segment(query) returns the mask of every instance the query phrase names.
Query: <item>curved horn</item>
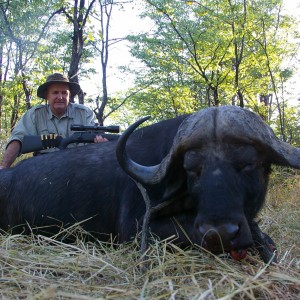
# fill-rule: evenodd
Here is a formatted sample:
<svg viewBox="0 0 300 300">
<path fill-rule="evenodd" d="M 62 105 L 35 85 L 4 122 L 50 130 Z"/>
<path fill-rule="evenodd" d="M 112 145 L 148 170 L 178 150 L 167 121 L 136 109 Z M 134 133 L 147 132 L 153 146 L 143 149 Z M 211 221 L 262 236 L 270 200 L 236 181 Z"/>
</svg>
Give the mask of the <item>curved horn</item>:
<svg viewBox="0 0 300 300">
<path fill-rule="evenodd" d="M 126 148 L 126 144 L 128 139 L 135 129 L 144 122 L 150 118 L 150 115 L 139 120 L 133 124 L 128 127 L 123 133 L 119 139 L 116 148 L 116 153 L 117 159 L 120 165 L 125 172 L 131 177 L 139 182 L 143 184 L 154 184 L 160 181 L 165 174 L 161 170 L 161 164 L 153 166 L 144 166 L 137 163 L 130 159 L 127 153 Z"/>
</svg>

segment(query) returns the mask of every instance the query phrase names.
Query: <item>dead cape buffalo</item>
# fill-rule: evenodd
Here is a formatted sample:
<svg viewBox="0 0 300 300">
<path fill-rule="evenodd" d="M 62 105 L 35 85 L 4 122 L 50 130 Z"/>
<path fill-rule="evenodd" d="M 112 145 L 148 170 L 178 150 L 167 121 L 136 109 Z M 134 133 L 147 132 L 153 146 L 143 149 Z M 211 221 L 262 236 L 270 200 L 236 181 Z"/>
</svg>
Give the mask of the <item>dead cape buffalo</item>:
<svg viewBox="0 0 300 300">
<path fill-rule="evenodd" d="M 145 204 L 141 194 L 132 178 L 141 183 L 146 189 L 153 206 L 168 200 L 170 204 L 153 214 L 150 223 L 150 230 L 161 239 L 176 234 L 178 244 L 183 247 L 195 243 L 215 253 L 230 252 L 237 256 L 254 243 L 262 247 L 266 244 L 272 252 L 273 241 L 260 231 L 254 220 L 264 203 L 271 164 L 300 168 L 300 150 L 286 143 L 281 142 L 259 116 L 247 110 L 232 106 L 225 106 L 217 108 L 208 108 L 190 115 L 164 121 L 150 126 L 135 130 L 141 122 L 134 124 L 116 141 L 70 149 L 31 158 L 23 161 L 14 167 L 0 172 L 0 227 L 11 232 L 30 232 L 37 227 L 43 234 L 54 234 L 64 227 L 83 221 L 82 226 L 95 237 L 104 241 L 113 236 L 120 242 L 131 240 L 140 229 L 145 211 Z M 261 250 L 262 257 L 266 262 L 270 257 Z"/>
</svg>

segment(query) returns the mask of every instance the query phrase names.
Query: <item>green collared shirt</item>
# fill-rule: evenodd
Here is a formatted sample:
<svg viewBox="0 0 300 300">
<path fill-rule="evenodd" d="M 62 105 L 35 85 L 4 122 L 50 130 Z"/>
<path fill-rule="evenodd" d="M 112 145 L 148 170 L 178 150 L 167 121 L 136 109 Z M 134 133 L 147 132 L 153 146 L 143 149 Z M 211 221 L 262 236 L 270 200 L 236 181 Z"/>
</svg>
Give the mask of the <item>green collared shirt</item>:
<svg viewBox="0 0 300 300">
<path fill-rule="evenodd" d="M 39 105 L 32 108 L 27 111 L 21 118 L 14 128 L 8 141 L 7 145 L 14 140 L 19 140 L 22 144 L 23 137 L 26 135 L 38 135 L 55 134 L 60 135 L 64 138 L 70 137 L 73 133 L 70 128 L 72 124 L 89 125 L 95 125 L 96 121 L 95 115 L 92 110 L 87 107 L 83 105 L 78 104 L 70 103 L 65 113 L 62 117 L 58 118 L 52 112 L 48 104 L 46 105 Z"/>
</svg>

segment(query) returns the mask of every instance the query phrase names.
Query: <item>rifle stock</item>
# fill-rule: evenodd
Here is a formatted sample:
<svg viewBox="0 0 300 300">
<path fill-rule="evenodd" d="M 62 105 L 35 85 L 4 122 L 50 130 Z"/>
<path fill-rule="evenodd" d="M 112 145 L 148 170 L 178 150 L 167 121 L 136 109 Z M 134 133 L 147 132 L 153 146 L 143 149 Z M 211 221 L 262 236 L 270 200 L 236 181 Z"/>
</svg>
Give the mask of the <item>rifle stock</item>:
<svg viewBox="0 0 300 300">
<path fill-rule="evenodd" d="M 24 136 L 21 149 L 21 154 L 40 151 L 43 150 L 56 147 L 60 147 L 59 146 L 62 140 L 62 137 L 55 134 L 48 134 L 50 135 L 30 136 Z"/>
<path fill-rule="evenodd" d="M 40 136 L 24 136 L 21 149 L 21 153 L 23 154 L 31 152 L 39 151 L 43 149 L 42 140 Z"/>
</svg>

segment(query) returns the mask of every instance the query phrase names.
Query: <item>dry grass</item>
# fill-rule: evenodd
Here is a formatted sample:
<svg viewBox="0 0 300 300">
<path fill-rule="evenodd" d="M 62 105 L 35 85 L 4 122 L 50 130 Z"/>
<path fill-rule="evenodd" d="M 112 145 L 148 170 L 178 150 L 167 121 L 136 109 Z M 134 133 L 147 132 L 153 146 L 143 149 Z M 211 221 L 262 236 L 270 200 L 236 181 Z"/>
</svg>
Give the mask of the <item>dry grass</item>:
<svg viewBox="0 0 300 300">
<path fill-rule="evenodd" d="M 282 179 L 271 185 L 266 207 L 261 216 L 261 228 L 274 239 L 278 247 L 278 265 L 267 266 L 254 254 L 239 262 L 226 257 L 217 257 L 196 249 L 184 251 L 177 248 L 169 241 L 156 241 L 152 243 L 148 251 L 148 257 L 145 272 L 141 266 L 141 259 L 138 241 L 122 245 L 118 245 L 99 243 L 84 243 L 79 240 L 73 244 L 64 244 L 52 239 L 41 236 L 0 235 L 0 299 L 153 299 L 294 299 L 300 299 L 300 230 L 299 213 L 300 176 L 294 174 L 286 176 L 281 174 Z"/>
</svg>

